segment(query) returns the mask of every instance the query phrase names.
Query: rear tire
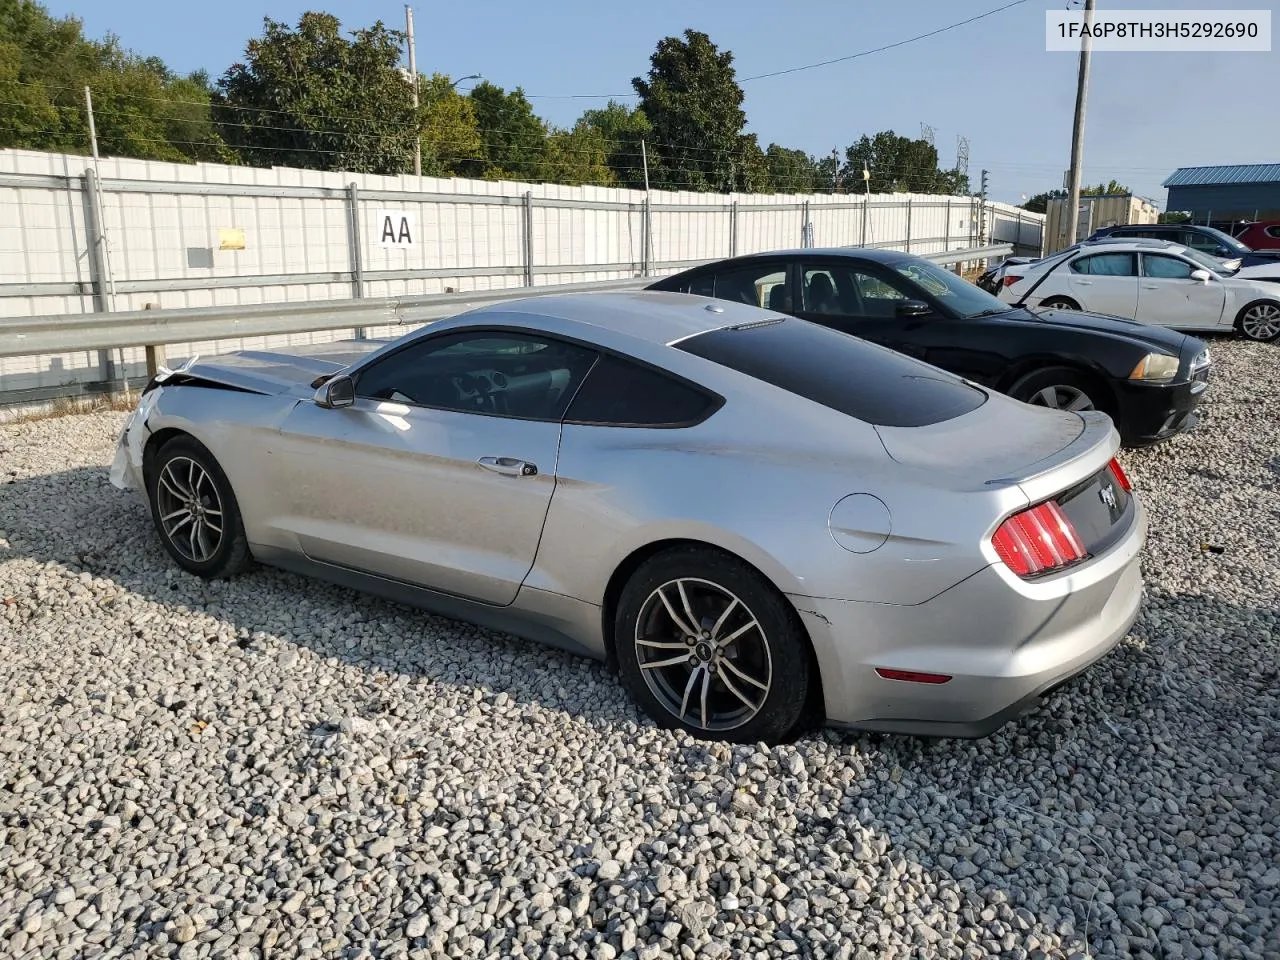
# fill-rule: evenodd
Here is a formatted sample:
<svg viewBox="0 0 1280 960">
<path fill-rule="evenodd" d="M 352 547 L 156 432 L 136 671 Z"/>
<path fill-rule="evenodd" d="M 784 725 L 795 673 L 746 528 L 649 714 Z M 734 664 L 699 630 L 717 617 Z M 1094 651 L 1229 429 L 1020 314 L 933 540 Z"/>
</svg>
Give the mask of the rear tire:
<svg viewBox="0 0 1280 960">
<path fill-rule="evenodd" d="M 782 594 L 759 572 L 736 557 L 705 547 L 675 547 L 650 558 L 633 574 L 620 595 L 614 626 L 615 651 L 623 682 L 634 700 L 660 727 L 682 729 L 698 737 L 744 743 L 777 743 L 787 738 L 804 719 L 811 686 L 811 647 L 801 622 Z"/>
<path fill-rule="evenodd" d="M 1052 296 L 1041 302 L 1039 306 L 1043 309 L 1060 309 L 1080 312 L 1082 309 L 1080 304 L 1070 298 L 1061 296 Z"/>
<path fill-rule="evenodd" d="M 1063 367 L 1051 367 L 1034 371 L 1024 376 L 1011 386 L 1007 393 L 1013 398 L 1029 404 L 1076 412 L 1096 410 L 1113 417 L 1113 404 L 1103 385 L 1094 378 L 1074 369 Z"/>
<path fill-rule="evenodd" d="M 206 579 L 233 577 L 249 568 L 252 560 L 237 501 L 227 478 L 214 457 L 204 446 L 190 436 L 180 436 L 166 442 L 156 454 L 147 478 L 147 487 L 153 522 L 165 548 L 176 563 L 186 571 Z"/>
<path fill-rule="evenodd" d="M 1235 323 L 1235 329 L 1244 338 L 1252 341 L 1265 343 L 1274 341 L 1280 337 L 1280 303 L 1268 300 L 1259 300 L 1246 305 L 1238 314 Z"/>
</svg>

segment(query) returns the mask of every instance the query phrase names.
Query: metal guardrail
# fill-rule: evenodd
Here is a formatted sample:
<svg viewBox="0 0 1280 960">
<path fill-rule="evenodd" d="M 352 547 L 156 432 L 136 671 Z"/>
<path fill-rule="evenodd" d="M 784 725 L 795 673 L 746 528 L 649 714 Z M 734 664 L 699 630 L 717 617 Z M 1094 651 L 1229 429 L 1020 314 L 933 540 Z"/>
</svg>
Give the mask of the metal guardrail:
<svg viewBox="0 0 1280 960">
<path fill-rule="evenodd" d="M 249 305 L 56 315 L 0 319 L 0 357 L 40 355 L 88 350 L 139 347 L 155 348 L 169 344 L 300 333 L 337 329 L 420 324 L 448 317 L 479 306 L 511 300 L 569 293 L 636 290 L 657 280 L 653 276 L 616 280 L 401 297 L 273 303 Z M 1011 243 L 920 256 L 942 266 L 1012 254 Z"/>
</svg>

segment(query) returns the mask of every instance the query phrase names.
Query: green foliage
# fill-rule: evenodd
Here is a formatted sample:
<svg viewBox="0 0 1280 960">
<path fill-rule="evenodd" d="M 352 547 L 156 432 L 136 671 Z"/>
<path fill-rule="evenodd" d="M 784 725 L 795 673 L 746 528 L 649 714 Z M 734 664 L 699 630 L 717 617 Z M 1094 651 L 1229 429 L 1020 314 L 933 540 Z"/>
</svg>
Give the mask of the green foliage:
<svg viewBox="0 0 1280 960">
<path fill-rule="evenodd" d="M 777 144 L 771 144 L 765 152 L 765 159 L 771 192 L 786 193 L 804 193 L 830 191 L 833 183 L 830 170 L 823 171 L 820 164 L 802 150 L 785 148 Z M 827 157 L 828 168 L 833 162 Z"/>
<path fill-rule="evenodd" d="M 847 148 L 842 174 L 848 191 L 859 192 L 866 189 L 863 172 L 864 168 L 870 172 L 870 193 L 904 192 L 926 194 L 946 194 L 968 191 L 967 177 L 962 177 L 953 171 L 944 171 L 939 168 L 937 149 L 925 140 L 906 138 L 890 130 L 877 133 L 872 137 L 864 136 Z"/>
<path fill-rule="evenodd" d="M 1081 191 L 1081 195 L 1125 195 L 1131 193 L 1130 188 L 1120 184 L 1112 178 L 1107 184 L 1099 184 L 1094 187 L 1082 187 Z"/>
<path fill-rule="evenodd" d="M 553 183 L 575 185 L 589 184 L 612 187 L 616 183 L 609 161 L 608 147 L 602 133 L 584 119 L 580 119 L 571 130 L 553 130 L 548 139 L 548 168 L 544 178 Z"/>
<path fill-rule="evenodd" d="M 642 149 L 641 142 L 647 138 L 652 139 L 652 127 L 643 111 L 639 108 L 633 109 L 610 99 L 606 107 L 586 111 L 579 120 L 598 132 L 606 148 L 608 163 L 614 179 L 618 185 L 638 189 L 644 186 Z"/>
<path fill-rule="evenodd" d="M 740 136 L 747 119 L 741 107 L 745 96 L 735 77 L 732 52 L 720 52 L 705 33 L 686 29 L 682 38 L 666 37 L 658 43 L 646 78 L 636 77 L 631 82 L 640 99 L 640 106 L 652 127 L 654 142 L 650 158 L 650 180 L 654 188 L 727 191 L 750 173 L 733 168 L 743 143 Z M 753 167 L 754 157 L 745 166 Z"/>
<path fill-rule="evenodd" d="M 1047 213 L 1048 205 L 1049 201 L 1053 199 L 1064 199 L 1068 196 L 1066 190 L 1053 190 L 1037 194 L 1028 199 L 1021 207 L 1031 212 L 1043 214 Z"/>
<path fill-rule="evenodd" d="M 209 92 L 206 78 L 199 74 L 186 78 L 175 77 L 158 58 L 141 58 L 123 51 L 114 36 L 98 42 L 83 37 L 81 21 L 71 17 L 53 19 L 43 6 L 30 0 L 0 0 L 0 146 L 88 154 L 91 149 L 83 87 L 89 86 L 93 94 L 95 119 L 101 155 L 175 161 L 203 159 L 225 162 L 234 160 L 214 131 L 209 116 Z"/>
<path fill-rule="evenodd" d="M 461 163 L 461 175 L 488 179 L 547 180 L 548 158 L 547 126 L 533 112 L 532 107 L 521 88 L 508 93 L 498 86 L 484 80 L 470 91 L 469 97 L 473 104 L 482 142 L 481 156 Z"/>
<path fill-rule="evenodd" d="M 448 76 L 434 73 L 430 78 L 421 77 L 419 89 L 420 111 L 419 116 L 422 150 L 422 170 L 424 175 L 446 177 L 458 175 L 466 162 L 483 158 L 484 145 L 477 120 L 475 104 L 469 97 L 459 94 Z"/>
<path fill-rule="evenodd" d="M 338 17 L 309 11 L 301 16 L 296 29 L 264 17 L 264 35 L 248 42 L 245 62 L 232 65 L 219 81 L 215 114 L 222 132 L 247 163 L 258 166 L 279 165 L 393 175 L 411 169 L 415 121 L 411 89 L 398 68 L 402 35 L 377 21 L 372 27 L 353 31 L 350 41 L 342 36 Z"/>
<path fill-rule="evenodd" d="M 1178 224 L 1191 222 L 1192 216 L 1191 212 L 1187 211 L 1167 211 L 1158 216 L 1157 222 L 1163 224 Z"/>
</svg>

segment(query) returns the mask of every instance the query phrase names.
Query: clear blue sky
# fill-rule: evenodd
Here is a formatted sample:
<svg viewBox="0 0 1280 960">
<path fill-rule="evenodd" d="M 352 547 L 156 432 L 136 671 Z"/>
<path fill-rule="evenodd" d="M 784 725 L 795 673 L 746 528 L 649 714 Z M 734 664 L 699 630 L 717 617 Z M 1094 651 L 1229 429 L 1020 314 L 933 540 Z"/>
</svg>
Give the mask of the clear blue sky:
<svg viewBox="0 0 1280 960">
<path fill-rule="evenodd" d="M 419 70 L 461 76 L 477 73 L 504 87 L 523 86 L 541 117 L 568 126 L 585 109 L 607 101 L 565 98 L 570 94 L 629 94 L 631 77 L 644 72 L 657 40 L 690 27 L 705 31 L 721 48 L 733 51 L 739 77 L 835 58 L 901 40 L 1001 6 L 1006 0 L 772 0 L 657 0 L 627 5 L 592 0 L 486 0 L 482 3 L 414 3 Z M 933 38 L 849 62 L 744 84 L 750 131 L 769 142 L 823 154 L 883 128 L 918 137 L 921 123 L 932 125 L 943 166 L 953 163 L 958 134 L 970 140 L 970 176 L 976 190 L 980 169 L 989 169 L 992 198 L 1018 202 L 1021 195 L 1058 187 L 1068 163 L 1077 56 L 1044 51 L 1044 10 L 1065 8 L 1067 0 L 1031 0 L 1019 6 Z M 1163 179 L 1178 166 L 1280 160 L 1279 46 L 1270 53 L 1094 53 L 1086 130 L 1085 177 L 1090 183 L 1114 178 L 1164 205 Z M 227 0 L 200 4 L 172 0 L 44 0 L 53 14 L 79 16 L 92 37 L 115 31 L 125 46 L 143 55 L 158 55 L 180 73 L 203 67 L 216 77 L 242 56 L 246 40 L 260 32 L 264 15 L 293 24 L 306 9 L 326 10 L 352 28 L 379 20 L 402 29 L 405 5 L 389 0 Z M 1221 6 L 1208 0 L 1102 0 L 1110 8 L 1200 9 Z M 1274 0 L 1233 3 L 1232 7 L 1274 9 Z"/>
</svg>

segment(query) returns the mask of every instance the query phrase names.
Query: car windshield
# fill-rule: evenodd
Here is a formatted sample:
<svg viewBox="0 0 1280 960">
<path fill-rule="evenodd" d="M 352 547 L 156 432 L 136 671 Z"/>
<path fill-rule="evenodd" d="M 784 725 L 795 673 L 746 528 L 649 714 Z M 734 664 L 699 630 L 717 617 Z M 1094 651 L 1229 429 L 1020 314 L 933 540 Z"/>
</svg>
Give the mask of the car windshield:
<svg viewBox="0 0 1280 960">
<path fill-rule="evenodd" d="M 969 318 L 1007 312 L 1011 307 L 968 281 L 928 261 L 914 258 L 892 264 L 896 271 L 964 318 Z"/>
<path fill-rule="evenodd" d="M 1251 249 L 1240 241 L 1224 232 L 1215 228 L 1205 227 L 1201 230 L 1203 230 L 1218 240 L 1229 250 L 1238 255 L 1243 255 L 1251 252 Z"/>
<path fill-rule="evenodd" d="M 1183 256 L 1195 262 L 1202 267 L 1220 276 L 1230 276 L 1234 271 L 1226 268 L 1222 261 L 1194 249 L 1187 248 L 1182 251 Z"/>
</svg>

